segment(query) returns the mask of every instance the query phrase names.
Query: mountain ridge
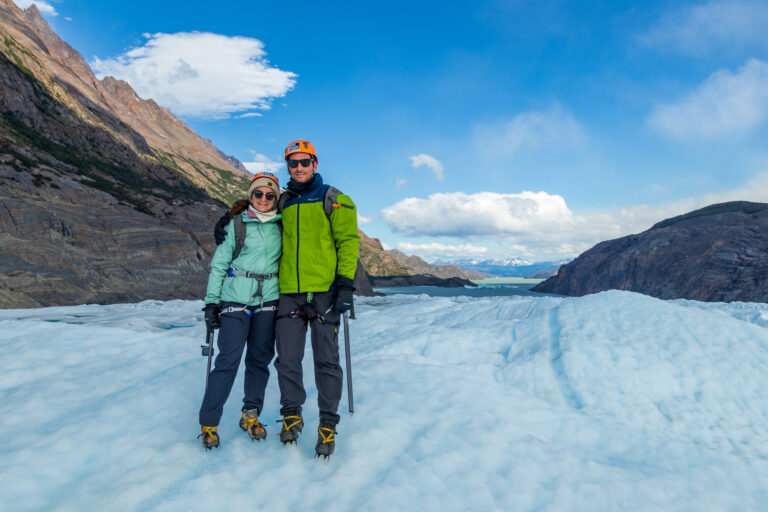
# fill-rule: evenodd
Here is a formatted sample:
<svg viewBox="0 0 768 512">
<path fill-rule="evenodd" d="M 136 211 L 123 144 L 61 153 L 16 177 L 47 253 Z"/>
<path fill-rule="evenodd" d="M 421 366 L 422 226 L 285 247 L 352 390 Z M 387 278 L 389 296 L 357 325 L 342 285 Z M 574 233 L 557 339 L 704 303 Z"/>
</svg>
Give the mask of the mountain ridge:
<svg viewBox="0 0 768 512">
<path fill-rule="evenodd" d="M 572 296 L 580 296 L 612 289 L 638 292 L 662 299 L 676 299 L 681 298 L 709 302 L 768 302 L 768 204 L 743 201 L 716 204 L 659 222 L 647 231 L 599 243 L 568 264 L 561 267 L 557 275 L 537 285 L 533 290 Z"/>
</svg>

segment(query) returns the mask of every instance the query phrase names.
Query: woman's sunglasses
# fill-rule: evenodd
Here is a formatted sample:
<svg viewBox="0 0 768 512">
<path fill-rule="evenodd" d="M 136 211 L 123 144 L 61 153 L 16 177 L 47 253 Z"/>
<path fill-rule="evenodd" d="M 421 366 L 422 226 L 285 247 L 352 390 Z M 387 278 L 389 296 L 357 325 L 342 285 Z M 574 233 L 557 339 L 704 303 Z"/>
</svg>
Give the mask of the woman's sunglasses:
<svg viewBox="0 0 768 512">
<path fill-rule="evenodd" d="M 262 191 L 256 190 L 258 191 L 254 191 L 252 195 L 258 199 L 261 199 L 264 195 L 268 201 L 275 200 L 276 196 L 274 193 L 270 192 L 265 193 Z"/>
<path fill-rule="evenodd" d="M 297 168 L 300 163 L 303 167 L 309 167 L 315 159 L 311 158 L 304 158 L 306 159 L 302 159 L 288 160 L 287 163 L 288 167 L 292 169 L 293 169 Z"/>
</svg>

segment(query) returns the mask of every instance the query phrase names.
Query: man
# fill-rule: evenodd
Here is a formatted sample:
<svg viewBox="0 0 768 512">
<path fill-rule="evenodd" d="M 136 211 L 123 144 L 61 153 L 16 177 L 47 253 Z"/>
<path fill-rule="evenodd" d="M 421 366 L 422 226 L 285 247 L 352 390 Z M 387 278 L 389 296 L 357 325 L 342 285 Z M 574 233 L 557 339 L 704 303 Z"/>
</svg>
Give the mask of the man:
<svg viewBox="0 0 768 512">
<path fill-rule="evenodd" d="M 341 315 L 352 307 L 353 282 L 358 258 L 359 240 L 355 205 L 349 197 L 324 183 L 317 171 L 318 159 L 314 146 L 306 140 L 297 140 L 286 146 L 285 155 L 290 180 L 280 199 L 279 205 L 283 226 L 283 253 L 279 270 L 280 293 L 276 325 L 276 340 L 277 358 L 275 362 L 281 394 L 282 429 L 279 435 L 283 443 L 294 443 L 303 429 L 302 406 L 306 400 L 302 366 L 307 328 L 311 325 L 311 339 L 320 416 L 316 454 L 327 457 L 334 452 L 336 427 L 339 420 L 338 407 L 342 394 L 343 376 L 339 358 L 338 333 Z"/>
<path fill-rule="evenodd" d="M 320 416 L 316 453 L 327 457 L 334 451 L 336 426 L 340 418 L 337 412 L 343 386 L 342 369 L 339 360 L 338 330 L 341 315 L 351 308 L 354 277 L 358 258 L 359 240 L 355 205 L 349 197 L 326 185 L 317 171 L 318 160 L 315 148 L 307 140 L 297 140 L 287 146 L 285 154 L 290 180 L 280 202 L 283 219 L 283 254 L 279 270 L 280 292 L 276 330 L 278 356 L 275 362 L 281 394 L 282 429 L 279 436 L 283 443 L 294 443 L 303 427 L 301 408 L 306 399 L 302 367 L 307 327 L 311 325 L 311 339 Z"/>
</svg>

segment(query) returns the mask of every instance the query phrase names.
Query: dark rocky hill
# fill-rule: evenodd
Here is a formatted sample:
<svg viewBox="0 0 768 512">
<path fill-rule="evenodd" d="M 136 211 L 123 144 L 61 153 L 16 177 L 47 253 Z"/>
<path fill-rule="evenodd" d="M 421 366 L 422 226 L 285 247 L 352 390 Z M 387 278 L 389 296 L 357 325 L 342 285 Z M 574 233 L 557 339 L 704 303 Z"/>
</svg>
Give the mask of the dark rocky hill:
<svg viewBox="0 0 768 512">
<path fill-rule="evenodd" d="M 418 256 L 408 256 L 396 249 L 386 250 L 379 239 L 369 237 L 359 229 L 358 233 L 361 239 L 360 250 L 360 259 L 369 276 L 395 276 L 430 275 L 445 279 L 454 278 L 454 277 L 467 280 L 472 279 L 480 279 L 487 276 L 485 274 L 465 270 L 455 265 L 433 265 L 426 262 Z"/>
<path fill-rule="evenodd" d="M 768 204 L 739 201 L 713 205 L 660 222 L 645 232 L 599 243 L 568 264 L 561 267 L 557 275 L 539 284 L 532 290 L 573 296 L 580 296 L 611 289 L 634 291 L 664 299 L 684 298 L 702 301 L 735 301 L 768 302 Z"/>
</svg>

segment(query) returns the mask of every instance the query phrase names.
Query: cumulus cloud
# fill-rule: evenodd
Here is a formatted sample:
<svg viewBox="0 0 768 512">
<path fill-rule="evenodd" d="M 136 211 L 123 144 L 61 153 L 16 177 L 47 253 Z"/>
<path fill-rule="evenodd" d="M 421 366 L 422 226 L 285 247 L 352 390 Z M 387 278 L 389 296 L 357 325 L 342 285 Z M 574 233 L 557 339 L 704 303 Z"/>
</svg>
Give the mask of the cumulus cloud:
<svg viewBox="0 0 768 512">
<path fill-rule="evenodd" d="M 247 170 L 255 174 L 257 173 L 266 171 L 276 173 L 284 168 L 285 163 L 281 162 L 275 161 L 264 155 L 257 153 L 253 153 L 253 161 L 249 162 L 243 162 L 243 164 Z"/>
<path fill-rule="evenodd" d="M 574 218 L 562 197 L 544 192 L 524 192 L 517 194 L 503 194 L 488 192 L 468 194 L 462 192 L 434 194 L 425 199 L 407 198 L 381 211 L 381 216 L 394 231 L 410 235 L 445 236 L 460 236 L 497 234 L 501 233 L 518 234 L 534 230 L 558 232 L 573 226 Z"/>
<path fill-rule="evenodd" d="M 96 58 L 90 63 L 98 77 L 111 76 L 128 81 L 142 97 L 152 99 L 180 115 L 215 118 L 269 109 L 273 99 L 283 96 L 294 87 L 297 75 L 271 66 L 267 58 L 261 40 L 245 37 L 231 37 L 212 33 L 192 32 L 169 34 L 145 34 L 146 43 L 119 56 L 103 60 Z"/>
<path fill-rule="evenodd" d="M 375 220 L 371 217 L 367 216 L 358 214 L 357 218 L 358 226 L 366 225 L 370 224 Z"/>
<path fill-rule="evenodd" d="M 768 121 L 768 64 L 757 59 L 750 59 L 746 64 L 735 72 L 720 70 L 714 73 L 699 87 L 678 103 L 658 106 L 648 118 L 648 123 L 657 130 L 680 139 L 712 139 L 724 136 L 743 133 L 758 127 Z"/>
<path fill-rule="evenodd" d="M 456 255 L 450 257 L 477 256 L 470 247 L 484 247 L 490 245 L 507 248 L 505 250 L 491 249 L 482 257 L 499 258 L 522 256 L 535 260 L 556 260 L 572 258 L 602 241 L 645 231 L 659 221 L 716 203 L 738 200 L 768 202 L 768 171 L 757 175 L 742 187 L 696 198 L 688 198 L 653 207 L 646 205 L 630 205 L 618 208 L 572 211 L 562 197 L 544 192 L 523 192 L 519 194 L 500 194 L 485 192 L 469 195 L 461 193 L 435 194 L 425 199 L 407 198 L 381 211 L 381 216 L 393 231 L 410 236 L 451 237 L 471 241 L 472 245 L 412 244 L 402 243 L 398 246 L 405 251 L 428 255 L 437 255 L 440 247 L 456 247 Z"/>
<path fill-rule="evenodd" d="M 40 0 L 14 0 L 14 2 L 19 8 L 25 9 L 33 5 L 37 7 L 41 14 L 51 16 L 58 16 L 58 13 L 54 7 L 48 2 Z"/>
<path fill-rule="evenodd" d="M 425 244 L 416 244 L 405 242 L 401 242 L 396 245 L 400 250 L 407 254 L 413 254 L 418 253 L 424 258 L 431 260 L 439 258 L 485 257 L 488 253 L 488 248 L 470 244 L 452 245 L 437 243 L 436 242 Z"/>
<path fill-rule="evenodd" d="M 641 42 L 649 46 L 691 54 L 701 54 L 706 53 L 719 46 L 728 46 L 756 44 L 767 47 L 766 28 L 768 24 L 768 4 L 761 0 L 722 0 L 709 2 L 701 5 L 690 5 L 667 12 L 650 30 L 639 38 Z"/>
<path fill-rule="evenodd" d="M 440 161 L 433 157 L 427 154 L 417 154 L 419 155 L 410 156 L 411 166 L 416 170 L 423 166 L 429 168 L 435 175 L 439 181 L 444 181 L 443 167 Z"/>
<path fill-rule="evenodd" d="M 473 136 L 475 145 L 482 153 L 492 152 L 498 155 L 510 155 L 521 149 L 534 149 L 545 148 L 549 150 L 565 150 L 581 147 L 585 142 L 587 137 L 585 131 L 575 117 L 560 105 L 555 103 L 549 110 L 524 112 L 511 119 L 489 124 L 485 124 L 475 127 Z"/>
</svg>

